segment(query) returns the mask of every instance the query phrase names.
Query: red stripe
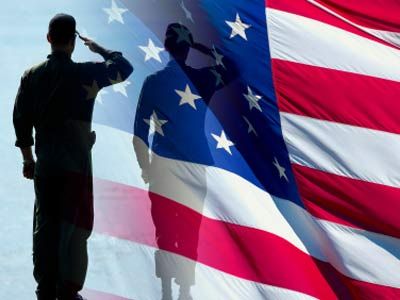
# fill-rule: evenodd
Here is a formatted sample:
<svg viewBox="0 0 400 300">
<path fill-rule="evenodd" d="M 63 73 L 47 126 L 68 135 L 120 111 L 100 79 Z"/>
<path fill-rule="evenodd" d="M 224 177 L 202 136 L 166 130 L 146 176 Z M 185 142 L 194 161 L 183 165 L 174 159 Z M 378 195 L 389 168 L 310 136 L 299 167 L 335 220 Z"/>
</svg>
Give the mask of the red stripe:
<svg viewBox="0 0 400 300">
<path fill-rule="evenodd" d="M 113 183 L 104 182 L 96 183 L 96 215 L 95 230 L 99 232 L 166 250 L 192 259 L 214 268 L 245 279 L 302 292 L 316 297 L 320 299 L 338 299 L 334 290 L 321 273 L 320 264 L 325 269 L 329 269 L 328 265 L 317 261 L 299 250 L 283 239 L 263 231 L 244 227 L 210 219 L 176 202 L 156 195 L 152 198 L 157 207 L 154 219 L 163 226 L 162 233 L 172 241 L 170 245 L 164 242 L 161 246 L 156 244 L 155 237 L 155 230 L 151 215 L 150 202 L 147 192 L 134 188 Z M 179 232 L 180 240 L 192 240 L 196 226 L 201 221 L 200 241 L 197 246 L 198 257 L 196 257 L 196 251 L 192 251 L 186 247 L 178 248 L 174 247 L 173 237 Z M 176 227 L 176 221 L 172 220 L 177 213 L 180 217 L 180 224 Z M 342 295 L 346 292 L 341 291 L 338 284 L 337 294 Z M 338 278 L 334 277 L 331 282 L 338 282 Z"/>
<path fill-rule="evenodd" d="M 273 67 L 276 89 L 280 110 L 287 112 L 319 119 L 342 123 L 400 134 L 400 110 L 394 108 L 398 107 L 400 91 L 400 83 L 383 79 L 340 71 L 274 59 Z"/>
<path fill-rule="evenodd" d="M 269 8 L 275 9 L 298 15 L 319 21 L 327 24 L 333 26 L 369 39 L 380 43 L 393 48 L 398 49 L 397 47 L 359 29 L 355 26 L 349 24 L 327 12 L 304 0 L 286 1 L 288 0 L 266 0 L 267 6 Z"/>
<path fill-rule="evenodd" d="M 86 289 L 81 293 L 83 294 L 81 295 L 90 300 L 134 300 L 132 299 L 125 298 L 118 296 L 114 295 L 98 291 L 87 289 Z"/>
<path fill-rule="evenodd" d="M 387 186 L 344 177 L 298 165 L 293 165 L 293 168 L 298 186 L 303 202 L 306 206 L 308 211 L 316 217 L 348 226 L 359 228 L 400 238 L 400 220 L 399 216 L 400 208 L 400 189 Z"/>
<path fill-rule="evenodd" d="M 354 300 L 396 300 L 400 299 L 400 289 L 387 287 L 388 286 L 381 286 L 374 284 L 355 280 L 347 277 L 343 277 L 343 279 L 346 283 L 346 285 L 350 287 L 351 298 Z"/>
<path fill-rule="evenodd" d="M 339 14 L 362 26 L 368 27 L 374 29 L 396 32 L 400 32 L 400 20 L 399 16 L 400 8 L 400 2 L 396 0 L 322 0 L 316 0 L 321 4 L 333 10 Z"/>
<path fill-rule="evenodd" d="M 153 216 L 162 227 L 163 235 L 171 241 L 170 245 L 164 242 L 161 246 L 157 244 L 154 238 L 155 231 L 150 210 L 150 200 L 146 192 L 138 189 L 109 182 L 96 182 L 96 220 L 95 227 L 96 231 L 125 239 L 159 248 L 182 255 L 224 272 L 249 280 L 289 289 L 305 293 L 321 299 L 351 299 L 350 295 L 361 283 L 348 279 L 336 271 L 330 264 L 314 259 L 301 251 L 285 240 L 267 232 L 228 223 L 207 218 L 196 212 L 171 200 L 155 195 L 152 200 L 157 209 Z M 200 240 L 196 248 L 198 255 L 188 247 L 174 247 L 173 237 L 178 234 L 181 240 L 188 240 L 192 242 L 197 226 L 201 221 Z M 383 289 L 383 300 L 386 293 L 400 292 L 395 289 L 377 286 L 373 284 L 356 292 L 362 295 Z M 175 216 L 179 216 L 178 223 Z"/>
</svg>

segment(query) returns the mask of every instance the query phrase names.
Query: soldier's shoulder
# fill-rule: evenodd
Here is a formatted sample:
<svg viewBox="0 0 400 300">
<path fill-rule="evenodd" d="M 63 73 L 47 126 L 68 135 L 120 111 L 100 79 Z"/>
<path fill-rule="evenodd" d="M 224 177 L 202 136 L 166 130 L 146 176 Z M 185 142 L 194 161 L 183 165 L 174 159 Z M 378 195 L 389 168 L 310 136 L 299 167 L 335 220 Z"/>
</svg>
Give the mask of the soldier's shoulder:
<svg viewBox="0 0 400 300">
<path fill-rule="evenodd" d="M 46 61 L 41 62 L 35 65 L 34 65 L 28 69 L 24 71 L 23 77 L 26 77 L 31 76 L 43 70 L 45 67 L 47 63 L 47 59 Z"/>
<path fill-rule="evenodd" d="M 157 74 L 158 76 L 158 72 L 155 73 L 150 75 L 149 75 L 145 78 L 145 82 L 150 82 L 154 81 L 158 78 Z"/>
<path fill-rule="evenodd" d="M 149 87 L 154 85 L 157 80 L 158 76 L 157 78 L 157 73 L 156 73 L 149 75 L 145 78 L 143 83 L 143 87 L 146 86 L 146 88 L 150 88 Z"/>
<path fill-rule="evenodd" d="M 164 69 L 162 69 L 155 72 L 156 73 L 151 74 L 146 77 L 145 82 L 149 84 L 150 83 L 154 83 L 158 81 L 165 81 L 165 77 L 169 77 L 171 75 Z"/>
</svg>

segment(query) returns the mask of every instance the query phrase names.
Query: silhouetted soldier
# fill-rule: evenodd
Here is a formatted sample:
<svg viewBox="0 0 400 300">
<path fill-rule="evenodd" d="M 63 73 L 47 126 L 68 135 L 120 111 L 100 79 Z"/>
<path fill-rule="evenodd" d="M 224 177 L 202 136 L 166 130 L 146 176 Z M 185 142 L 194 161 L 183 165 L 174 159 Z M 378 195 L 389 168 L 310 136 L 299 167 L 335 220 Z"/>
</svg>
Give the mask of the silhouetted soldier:
<svg viewBox="0 0 400 300">
<path fill-rule="evenodd" d="M 149 183 L 149 196 L 151 200 L 151 212 L 156 232 L 156 240 L 159 250 L 155 254 L 156 276 L 162 280 L 162 300 L 172 300 L 171 280 L 175 277 L 175 281 L 180 287 L 179 300 L 187 300 L 192 299 L 190 291 L 195 282 L 195 265 L 198 255 L 198 244 L 202 210 L 207 188 L 206 175 L 206 166 L 213 165 L 213 159 L 208 147 L 207 137 L 204 131 L 204 124 L 210 100 L 215 91 L 222 88 L 234 78 L 235 70 L 228 58 L 222 59 L 222 55 L 216 50 L 194 42 L 192 34 L 185 26 L 178 24 L 170 24 L 166 30 L 165 47 L 172 59 L 164 69 L 148 77 L 144 82 L 136 111 L 133 143 L 144 181 Z M 196 69 L 186 65 L 186 61 L 191 48 L 216 59 L 216 64 L 210 67 Z M 188 209 L 177 209 L 179 205 L 166 199 L 160 196 L 176 195 L 183 203 L 197 213 L 189 215 L 181 212 Z M 190 169 L 183 163 L 174 165 L 173 161 L 164 157 L 202 164 Z M 171 184 L 171 179 L 191 187 L 190 189 L 180 188 L 179 184 Z M 174 252 L 179 255 L 169 255 Z M 149 147 L 152 155 L 149 155 Z"/>
<path fill-rule="evenodd" d="M 26 178 L 34 180 L 36 198 L 34 215 L 33 248 L 34 276 L 38 284 L 36 292 L 38 300 L 63 300 L 82 299 L 78 292 L 82 289 L 87 269 L 87 240 L 93 228 L 93 207 L 91 149 L 95 141 L 95 133 L 91 131 L 91 123 L 95 98 L 101 88 L 125 80 L 134 70 L 121 53 L 107 50 L 87 38 L 81 37 L 90 50 L 101 55 L 105 61 L 101 63 L 75 63 L 70 59 L 74 50 L 76 37 L 76 23 L 73 17 L 65 14 L 58 14 L 50 22 L 47 38 L 53 51 L 44 62 L 26 71 L 22 78 L 14 109 L 14 124 L 17 138 L 16 146 L 21 148 L 23 156 L 23 174 Z M 35 127 L 35 151 L 37 158 L 36 164 L 31 149 L 34 143 L 32 134 Z"/>
</svg>

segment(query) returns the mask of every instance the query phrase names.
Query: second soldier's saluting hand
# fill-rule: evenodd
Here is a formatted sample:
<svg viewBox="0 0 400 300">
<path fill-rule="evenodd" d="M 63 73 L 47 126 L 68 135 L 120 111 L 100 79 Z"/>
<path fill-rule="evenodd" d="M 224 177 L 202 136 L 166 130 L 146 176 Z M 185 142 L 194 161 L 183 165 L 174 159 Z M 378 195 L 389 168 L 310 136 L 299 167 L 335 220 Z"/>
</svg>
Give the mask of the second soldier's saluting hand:
<svg viewBox="0 0 400 300">
<path fill-rule="evenodd" d="M 80 36 L 80 38 L 83 42 L 84 40 L 84 45 L 88 47 L 92 52 L 96 53 L 100 53 L 102 51 L 102 47 L 97 44 L 97 43 L 90 39 L 82 36 Z"/>
</svg>

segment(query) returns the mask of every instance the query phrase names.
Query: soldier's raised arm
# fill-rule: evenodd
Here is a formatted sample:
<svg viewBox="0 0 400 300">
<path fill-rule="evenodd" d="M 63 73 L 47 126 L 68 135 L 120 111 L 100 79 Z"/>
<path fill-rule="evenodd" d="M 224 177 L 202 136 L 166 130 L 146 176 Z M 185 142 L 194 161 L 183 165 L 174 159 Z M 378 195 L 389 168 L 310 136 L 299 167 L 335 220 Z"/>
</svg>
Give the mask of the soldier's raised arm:
<svg viewBox="0 0 400 300">
<path fill-rule="evenodd" d="M 85 37 L 79 36 L 80 38 L 91 51 L 100 55 L 104 58 L 104 62 L 88 62 L 80 64 L 81 69 L 82 79 L 88 84 L 99 90 L 104 87 L 125 81 L 131 74 L 133 72 L 133 68 L 127 59 L 123 56 L 121 52 L 108 50 L 104 48 L 95 42 Z"/>
<path fill-rule="evenodd" d="M 214 46 L 210 48 L 202 44 L 196 42 L 191 45 L 192 49 L 194 49 L 204 54 L 209 56 L 215 60 L 214 65 L 200 69 L 206 73 L 211 73 L 213 76 L 207 76 L 212 78 L 215 83 L 215 91 L 220 89 L 227 85 L 239 76 L 238 71 L 236 65 L 228 56 L 224 56 L 220 50 Z"/>
<path fill-rule="evenodd" d="M 204 67 L 200 69 L 196 69 L 197 77 L 202 79 L 196 81 L 196 87 L 202 94 L 203 100 L 208 104 L 214 93 L 230 84 L 233 81 L 240 75 L 235 64 L 231 59 L 227 56 L 222 55 L 220 50 L 214 47 L 210 48 L 202 44 L 195 42 L 191 44 L 191 48 L 200 52 L 214 59 L 214 63 L 210 66 Z"/>
</svg>

